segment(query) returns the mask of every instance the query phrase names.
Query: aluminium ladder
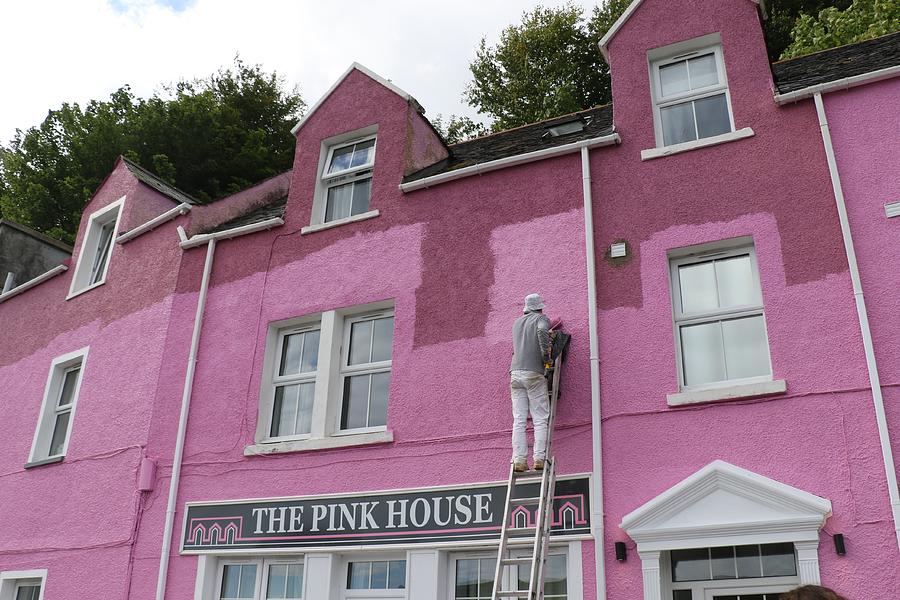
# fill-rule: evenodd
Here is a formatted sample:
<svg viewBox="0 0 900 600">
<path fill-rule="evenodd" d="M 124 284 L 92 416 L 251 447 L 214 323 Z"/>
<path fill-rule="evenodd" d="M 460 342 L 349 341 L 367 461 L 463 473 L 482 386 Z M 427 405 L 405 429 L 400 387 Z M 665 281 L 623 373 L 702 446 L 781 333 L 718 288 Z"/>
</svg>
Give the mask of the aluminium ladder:
<svg viewBox="0 0 900 600">
<path fill-rule="evenodd" d="M 556 477 L 555 460 L 551 452 L 557 402 L 559 394 L 560 374 L 564 352 L 562 350 L 554 361 L 551 384 L 547 442 L 545 466 L 542 472 L 528 471 L 516 473 L 511 464 L 494 578 L 492 600 L 511 598 L 534 600 L 544 600 L 544 573 L 553 513 L 553 500 Z M 538 505 L 535 526 L 518 527 L 511 519 L 511 504 L 522 505 Z M 514 491 L 518 485 L 534 484 L 540 481 L 540 494 L 536 497 L 514 497 Z M 522 546 L 526 544 L 531 547 L 531 556 L 520 558 L 505 558 L 506 551 L 511 546 Z M 528 589 L 517 590 L 520 579 L 516 570 L 520 566 L 529 566 Z M 502 589 L 503 575 L 506 567 L 512 567 L 510 581 L 514 589 Z M 525 533 L 530 533 L 534 537 L 524 537 Z M 562 341 L 563 349 L 568 340 Z"/>
</svg>

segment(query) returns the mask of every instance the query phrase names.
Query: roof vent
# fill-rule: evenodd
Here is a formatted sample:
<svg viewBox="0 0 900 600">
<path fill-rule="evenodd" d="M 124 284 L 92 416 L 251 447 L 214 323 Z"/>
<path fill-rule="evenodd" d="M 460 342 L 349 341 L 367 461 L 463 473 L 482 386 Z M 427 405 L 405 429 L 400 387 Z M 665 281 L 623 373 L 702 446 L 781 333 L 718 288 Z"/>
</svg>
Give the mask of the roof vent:
<svg viewBox="0 0 900 600">
<path fill-rule="evenodd" d="M 583 131 L 585 124 L 581 119 L 566 122 L 550 127 L 547 133 L 543 134 L 546 136 L 557 137 L 569 134 Z"/>
</svg>

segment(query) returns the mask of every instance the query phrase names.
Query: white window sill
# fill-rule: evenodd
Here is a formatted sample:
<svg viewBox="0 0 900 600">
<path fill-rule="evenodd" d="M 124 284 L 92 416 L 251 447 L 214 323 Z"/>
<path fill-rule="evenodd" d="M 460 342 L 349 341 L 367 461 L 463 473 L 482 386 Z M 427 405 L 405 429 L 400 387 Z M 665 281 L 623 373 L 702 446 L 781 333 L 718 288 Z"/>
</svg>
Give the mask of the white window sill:
<svg viewBox="0 0 900 600">
<path fill-rule="evenodd" d="M 101 280 L 84 288 L 71 292 L 65 299 L 68 300 L 80 295 L 100 286 L 105 284 L 105 278 Z"/>
<path fill-rule="evenodd" d="M 702 390 L 685 391 L 667 395 L 667 405 L 672 406 L 678 406 L 701 403 L 742 399 L 778 394 L 786 392 L 786 382 L 781 380 L 747 383 Z"/>
<path fill-rule="evenodd" d="M 677 144 L 657 148 L 641 150 L 641 160 L 644 161 L 663 157 L 700 148 L 721 144 L 730 142 L 754 136 L 755 134 L 752 128 L 747 127 L 739 130 L 719 135 Z"/>
<path fill-rule="evenodd" d="M 393 435 L 390 430 L 365 433 L 345 434 L 322 438 L 316 438 L 268 443 L 258 443 L 244 447 L 244 456 L 266 455 L 284 453 L 324 450 L 372 444 L 388 443 L 393 442 Z"/>
<path fill-rule="evenodd" d="M 46 465 L 59 463 L 63 461 L 65 457 L 64 455 L 57 456 L 46 458 L 34 460 L 27 462 L 24 466 L 25 470 L 37 467 Z"/>
<path fill-rule="evenodd" d="M 317 232 L 346 224 L 365 220 L 379 216 L 379 210 L 375 209 L 364 213 L 357 214 L 347 218 L 331 221 L 324 223 L 311 225 L 301 228 L 301 235 Z"/>
</svg>

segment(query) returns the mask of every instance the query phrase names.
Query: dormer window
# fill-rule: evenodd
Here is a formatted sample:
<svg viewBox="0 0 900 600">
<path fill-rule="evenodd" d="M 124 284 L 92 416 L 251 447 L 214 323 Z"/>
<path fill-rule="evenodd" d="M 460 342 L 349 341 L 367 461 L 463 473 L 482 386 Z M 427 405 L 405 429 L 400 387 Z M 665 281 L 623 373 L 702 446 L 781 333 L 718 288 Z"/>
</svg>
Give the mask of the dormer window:
<svg viewBox="0 0 900 600">
<path fill-rule="evenodd" d="M 91 214 L 86 228 L 70 289 L 69 298 L 105 283 L 111 256 L 113 251 L 122 208 L 125 197 Z"/>
<path fill-rule="evenodd" d="M 714 45 L 651 61 L 651 72 L 653 88 L 657 146 L 671 146 L 733 132 L 733 125 L 721 46 Z"/>
<path fill-rule="evenodd" d="M 368 212 L 369 206 L 376 139 L 373 136 L 330 147 L 322 179 L 326 192 L 326 201 L 324 223 L 345 219 Z"/>
</svg>

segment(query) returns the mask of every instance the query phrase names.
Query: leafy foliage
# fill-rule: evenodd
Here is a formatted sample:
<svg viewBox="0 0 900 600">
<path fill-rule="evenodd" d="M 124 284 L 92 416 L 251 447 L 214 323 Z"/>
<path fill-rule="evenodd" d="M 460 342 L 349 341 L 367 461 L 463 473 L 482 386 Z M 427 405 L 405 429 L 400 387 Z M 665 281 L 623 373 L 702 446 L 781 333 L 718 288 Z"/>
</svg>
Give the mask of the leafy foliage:
<svg viewBox="0 0 900 600">
<path fill-rule="evenodd" d="M 444 115 L 438 114 L 435 118 L 431 120 L 432 124 L 441 134 L 445 141 L 449 144 L 453 144 L 477 137 L 488 133 L 488 129 L 481 123 L 475 121 L 468 117 L 451 114 L 444 123 Z"/>
<path fill-rule="evenodd" d="M 531 12 L 524 13 L 521 24 L 508 27 L 501 34 L 500 43 L 489 47 L 483 38 L 470 68 L 473 78 L 463 95 L 468 103 L 493 119 L 492 129 L 496 131 L 548 118 L 610 101 L 609 69 L 597 48 L 597 43 L 608 28 L 629 4 L 628 0 L 610 0 L 605 5 L 595 8 L 590 22 L 586 23 L 581 7 L 568 4 L 558 8 L 537 7 Z"/>
<path fill-rule="evenodd" d="M 824 8 L 815 15 L 803 14 L 798 18 L 792 30 L 793 42 L 781 53 L 781 58 L 789 58 L 842 45 L 866 40 L 900 30 L 900 0 L 855 0 L 843 10 L 837 7 Z"/>
<path fill-rule="evenodd" d="M 180 82 L 147 99 L 137 98 L 127 85 L 119 89 L 106 100 L 89 102 L 85 107 L 67 103 L 50 112 L 42 124 L 17 133 L 8 147 L 0 147 L 0 214 L 71 243 L 85 203 L 111 169 L 120 153 L 154 172 L 203 202 L 220 197 L 291 168 L 295 140 L 288 131 L 305 106 L 297 90 L 286 91 L 279 76 L 236 59 L 232 69 L 223 69 L 200 81 Z"/>
</svg>

